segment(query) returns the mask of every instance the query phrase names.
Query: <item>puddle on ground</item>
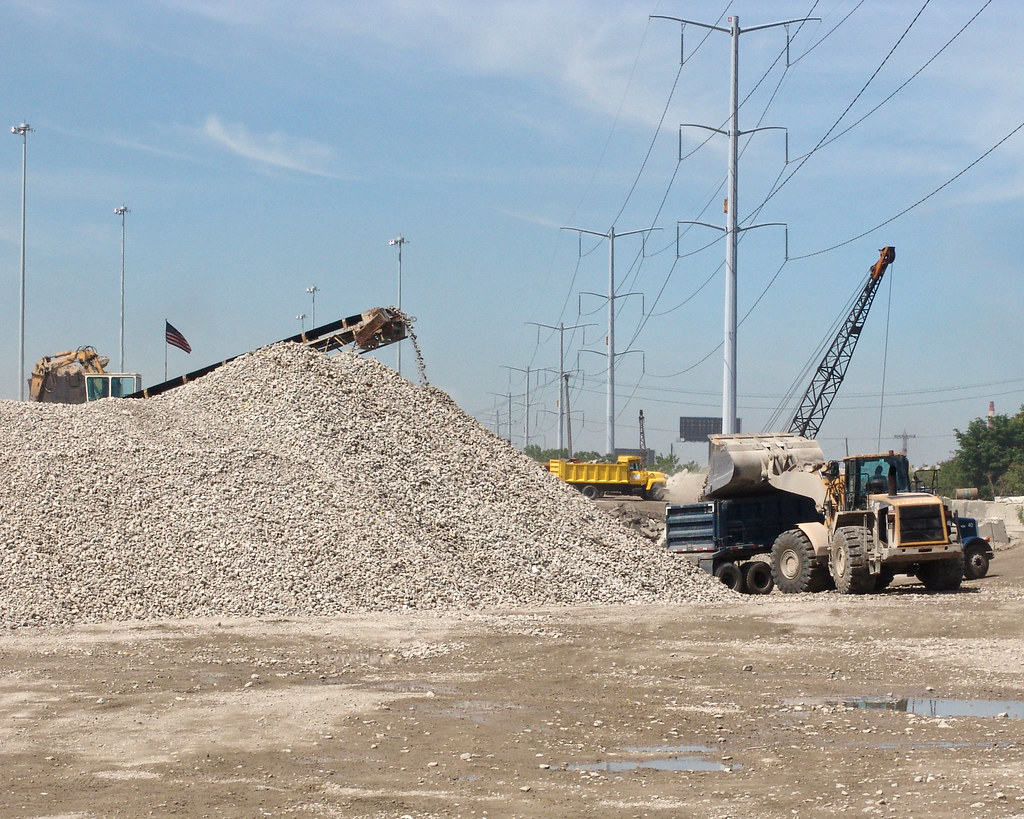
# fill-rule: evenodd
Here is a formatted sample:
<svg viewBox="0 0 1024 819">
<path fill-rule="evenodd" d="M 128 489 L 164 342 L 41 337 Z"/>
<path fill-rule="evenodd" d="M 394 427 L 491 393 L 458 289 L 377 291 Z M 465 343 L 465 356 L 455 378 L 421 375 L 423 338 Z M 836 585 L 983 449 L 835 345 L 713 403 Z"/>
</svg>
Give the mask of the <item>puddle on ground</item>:
<svg viewBox="0 0 1024 819">
<path fill-rule="evenodd" d="M 890 742 L 874 744 L 870 747 L 882 750 L 900 750 L 910 748 L 1009 748 L 1016 747 L 1017 743 L 1009 740 L 1001 741 L 918 741 Z"/>
<path fill-rule="evenodd" d="M 564 770 L 575 771 L 626 772 L 644 769 L 666 771 L 731 771 L 740 770 L 742 766 L 710 759 L 707 755 L 713 753 L 713 749 L 702 746 L 640 746 L 622 748 L 624 752 L 633 754 L 648 753 L 666 755 L 642 760 L 610 760 L 594 763 L 567 764 Z"/>
<path fill-rule="evenodd" d="M 1024 700 L 999 700 L 910 697 L 863 697 L 824 698 L 818 701 L 826 705 L 841 706 L 852 709 L 885 710 L 899 711 L 921 716 L 940 718 L 969 717 L 998 717 L 1019 720 L 1024 719 Z"/>
</svg>

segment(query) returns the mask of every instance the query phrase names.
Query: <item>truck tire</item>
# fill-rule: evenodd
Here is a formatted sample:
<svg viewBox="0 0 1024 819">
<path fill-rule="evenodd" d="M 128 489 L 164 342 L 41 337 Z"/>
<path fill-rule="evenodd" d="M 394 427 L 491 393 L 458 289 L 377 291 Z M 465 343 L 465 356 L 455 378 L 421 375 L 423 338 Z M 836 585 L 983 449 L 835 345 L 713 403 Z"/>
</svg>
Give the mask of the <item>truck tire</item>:
<svg viewBox="0 0 1024 819">
<path fill-rule="evenodd" d="M 965 568 L 962 554 L 956 558 L 926 563 L 920 565 L 917 572 L 917 577 L 929 591 L 953 591 L 959 589 L 963 579 Z"/>
<path fill-rule="evenodd" d="M 596 486 L 590 484 L 582 486 L 581 491 L 584 496 L 585 497 L 592 500 L 600 496 L 600 492 Z"/>
<path fill-rule="evenodd" d="M 989 560 L 987 552 L 987 544 L 980 544 L 974 543 L 965 547 L 964 552 L 964 578 L 971 580 L 978 579 L 987 575 L 989 564 Z"/>
<path fill-rule="evenodd" d="M 831 549 L 830 570 L 838 591 L 843 594 L 865 594 L 875 590 L 875 577 L 871 575 L 868 560 L 868 541 L 870 534 L 863 526 L 840 527 L 834 534 Z"/>
<path fill-rule="evenodd" d="M 735 563 L 726 562 L 721 564 L 716 568 L 714 573 L 715 577 L 734 591 L 741 593 L 746 592 L 743 573 Z"/>
<path fill-rule="evenodd" d="M 744 584 L 748 594 L 768 595 L 774 588 L 774 581 L 770 564 L 762 561 L 755 560 L 744 564 L 743 569 Z"/>
<path fill-rule="evenodd" d="M 666 495 L 666 486 L 663 484 L 654 484 L 647 493 L 648 499 L 655 501 L 661 501 L 665 499 Z"/>
<path fill-rule="evenodd" d="M 830 586 L 830 578 L 826 567 L 822 566 L 817 562 L 813 548 L 806 534 L 797 528 L 781 533 L 774 542 L 771 552 L 771 570 L 775 586 L 785 594 L 823 591 Z"/>
</svg>

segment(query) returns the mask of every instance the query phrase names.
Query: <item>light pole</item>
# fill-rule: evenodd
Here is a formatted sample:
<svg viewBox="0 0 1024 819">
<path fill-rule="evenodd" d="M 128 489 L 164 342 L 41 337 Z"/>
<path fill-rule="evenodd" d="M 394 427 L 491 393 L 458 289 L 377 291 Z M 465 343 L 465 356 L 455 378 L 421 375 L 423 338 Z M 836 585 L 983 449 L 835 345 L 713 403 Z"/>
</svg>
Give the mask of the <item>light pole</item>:
<svg viewBox="0 0 1024 819">
<path fill-rule="evenodd" d="M 131 211 L 124 205 L 114 209 L 115 215 L 120 215 L 121 219 L 121 253 L 120 306 L 120 351 L 119 372 L 125 372 L 124 353 L 124 331 L 125 299 L 125 216 Z"/>
<path fill-rule="evenodd" d="M 316 328 L 315 309 L 315 301 L 316 293 L 319 292 L 319 288 L 314 285 L 313 286 L 306 288 L 306 292 L 311 295 L 312 300 L 311 321 L 311 327 Z"/>
<path fill-rule="evenodd" d="M 402 301 L 402 246 L 408 241 L 401 234 L 398 237 L 389 241 L 389 245 L 398 246 L 398 299 L 396 307 L 401 311 Z M 401 342 L 396 344 L 397 354 L 397 372 L 401 375 Z"/>
<path fill-rule="evenodd" d="M 306 317 L 305 313 L 301 313 L 296 316 L 296 320 L 300 321 L 301 330 L 304 334 L 304 321 Z"/>
<path fill-rule="evenodd" d="M 20 304 L 19 335 L 19 368 L 18 372 L 19 386 L 19 400 L 25 400 L 25 306 L 26 284 L 25 269 L 26 247 L 26 204 L 27 134 L 33 131 L 29 124 L 24 122 L 11 128 L 11 132 L 16 135 L 21 135 L 23 139 L 22 162 L 21 244 L 20 271 Z"/>
</svg>

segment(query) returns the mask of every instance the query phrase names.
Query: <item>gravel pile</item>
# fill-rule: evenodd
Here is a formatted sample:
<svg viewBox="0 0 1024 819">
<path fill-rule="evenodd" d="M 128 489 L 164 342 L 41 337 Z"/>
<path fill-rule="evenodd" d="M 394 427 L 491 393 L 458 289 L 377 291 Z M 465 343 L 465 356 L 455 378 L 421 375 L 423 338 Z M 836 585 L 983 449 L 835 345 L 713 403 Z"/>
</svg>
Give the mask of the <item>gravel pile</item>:
<svg viewBox="0 0 1024 819">
<path fill-rule="evenodd" d="M 295 344 L 280 344 L 243 356 L 200 379 L 156 398 L 69 406 L 0 401 L 0 626 L 200 616 L 324 615 L 356 611 L 434 610 L 548 604 L 719 601 L 730 593 L 708 576 L 629 530 L 467 416 L 442 391 L 409 383 L 378 361 L 345 352 L 329 357 Z"/>
</svg>

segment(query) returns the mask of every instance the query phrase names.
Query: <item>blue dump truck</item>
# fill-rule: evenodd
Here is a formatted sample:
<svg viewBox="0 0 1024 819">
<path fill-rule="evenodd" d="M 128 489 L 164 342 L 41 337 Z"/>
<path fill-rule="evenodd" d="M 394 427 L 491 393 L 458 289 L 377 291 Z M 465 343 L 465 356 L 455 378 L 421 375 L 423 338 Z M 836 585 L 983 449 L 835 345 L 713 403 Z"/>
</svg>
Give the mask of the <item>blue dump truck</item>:
<svg viewBox="0 0 1024 819">
<path fill-rule="evenodd" d="M 990 562 L 995 555 L 989 539 L 979 536 L 977 520 L 973 518 L 957 517 L 957 523 L 964 552 L 964 577 L 971 580 L 982 578 L 987 574 Z"/>
<path fill-rule="evenodd" d="M 823 521 L 822 515 L 816 510 L 814 501 L 805 497 L 781 492 L 776 494 L 709 501 L 686 505 L 668 506 L 666 512 L 666 545 L 670 551 L 681 553 L 736 591 L 754 594 L 769 594 L 775 586 L 770 563 L 758 556 L 769 555 L 776 539 L 799 521 Z"/>
</svg>

